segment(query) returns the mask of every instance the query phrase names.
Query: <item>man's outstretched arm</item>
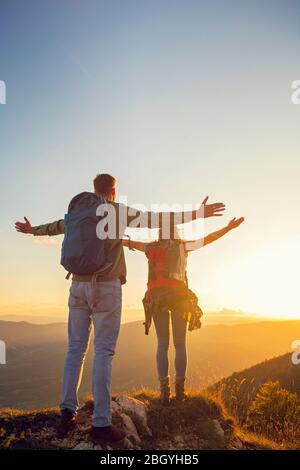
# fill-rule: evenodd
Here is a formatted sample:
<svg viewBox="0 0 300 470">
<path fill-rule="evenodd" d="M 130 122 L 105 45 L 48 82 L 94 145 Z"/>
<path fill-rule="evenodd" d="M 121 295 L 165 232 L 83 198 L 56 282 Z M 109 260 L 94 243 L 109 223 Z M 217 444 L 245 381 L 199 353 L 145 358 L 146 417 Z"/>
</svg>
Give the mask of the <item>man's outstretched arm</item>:
<svg viewBox="0 0 300 470">
<path fill-rule="evenodd" d="M 43 235 L 53 236 L 57 235 L 64 234 L 65 229 L 64 220 L 62 219 L 49 223 L 37 226 L 32 226 L 29 220 L 25 216 L 24 218 L 25 222 L 21 222 L 19 221 L 15 223 L 15 227 L 17 231 L 23 233 L 27 234 L 31 234 L 35 236 L 45 236 Z"/>
<path fill-rule="evenodd" d="M 207 205 L 208 195 L 203 201 L 197 210 L 181 212 L 142 212 L 129 207 L 127 207 L 127 226 L 131 227 L 146 228 L 161 228 L 166 221 L 166 218 L 171 228 L 176 225 L 190 222 L 199 218 L 206 218 L 214 216 L 222 216 L 226 206 L 220 202 Z"/>
<path fill-rule="evenodd" d="M 127 226 L 132 226 L 132 222 L 138 218 L 138 222 L 137 226 L 141 228 L 145 227 L 154 228 L 158 228 L 162 227 L 165 216 L 169 216 L 169 220 L 170 228 L 177 224 L 185 223 L 198 218 L 206 218 L 214 216 L 222 216 L 226 206 L 222 203 L 207 204 L 208 196 L 203 201 L 199 209 L 192 211 L 182 212 L 158 213 L 148 212 L 142 213 L 129 207 L 126 208 L 127 214 Z M 64 234 L 65 228 L 64 220 L 62 219 L 49 223 L 37 226 L 32 226 L 29 220 L 25 216 L 24 218 L 25 222 L 16 221 L 15 227 L 18 232 L 28 234 L 32 234 L 35 236 L 41 236 L 45 235 L 52 236 Z M 115 206 L 117 204 L 110 203 Z"/>
</svg>

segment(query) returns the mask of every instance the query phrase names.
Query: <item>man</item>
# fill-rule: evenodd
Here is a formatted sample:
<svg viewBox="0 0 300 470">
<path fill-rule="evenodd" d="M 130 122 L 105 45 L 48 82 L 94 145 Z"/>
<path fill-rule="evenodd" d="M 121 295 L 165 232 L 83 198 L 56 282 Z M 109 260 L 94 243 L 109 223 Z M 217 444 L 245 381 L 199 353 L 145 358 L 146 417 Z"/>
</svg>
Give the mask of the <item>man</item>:
<svg viewBox="0 0 300 470">
<path fill-rule="evenodd" d="M 65 363 L 61 409 L 61 420 L 59 428 L 59 435 L 64 436 L 76 426 L 76 414 L 79 406 L 78 395 L 84 361 L 89 342 L 91 327 L 92 322 L 94 329 L 94 353 L 93 384 L 94 408 L 92 419 L 91 437 L 94 442 L 105 441 L 115 442 L 121 440 L 125 437 L 124 433 L 111 424 L 111 401 L 110 394 L 112 361 L 119 332 L 121 317 L 121 285 L 126 282 L 126 267 L 122 239 L 126 226 L 133 226 L 137 216 L 140 220 L 139 227 L 162 228 L 166 213 L 141 212 L 121 204 L 116 203 L 116 179 L 109 174 L 98 174 L 94 180 L 94 192 L 98 195 L 104 197 L 108 204 L 113 207 L 116 218 L 116 237 L 104 240 L 105 257 L 110 265 L 109 272 L 99 278 L 94 286 L 93 274 L 80 276 L 73 273 L 69 299 L 69 313 L 68 328 L 69 344 Z M 220 216 L 225 208 L 223 203 L 207 204 L 207 197 L 203 202 L 200 210 L 188 212 L 168 214 L 171 227 L 176 223 L 181 223 L 201 217 Z M 64 220 L 59 220 L 49 224 L 32 227 L 28 219 L 24 218 L 25 222 L 15 222 L 16 230 L 23 233 L 30 233 L 36 236 L 63 234 L 65 227 Z M 120 214 L 125 212 L 125 222 L 120 220 Z"/>
</svg>

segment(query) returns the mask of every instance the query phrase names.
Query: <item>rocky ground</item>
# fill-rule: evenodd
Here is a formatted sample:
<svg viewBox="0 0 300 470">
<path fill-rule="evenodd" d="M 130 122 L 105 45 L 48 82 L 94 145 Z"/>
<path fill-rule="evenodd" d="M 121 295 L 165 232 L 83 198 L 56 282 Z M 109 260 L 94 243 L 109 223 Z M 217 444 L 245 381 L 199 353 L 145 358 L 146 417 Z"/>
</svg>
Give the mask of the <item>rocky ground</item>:
<svg viewBox="0 0 300 470">
<path fill-rule="evenodd" d="M 99 444 L 95 445 L 89 440 L 89 430 L 91 425 L 92 401 L 87 401 L 78 412 L 78 427 L 71 435 L 64 439 L 57 439 L 55 430 L 59 416 L 59 409 L 25 411 L 6 409 L 0 411 L 0 449 L 54 449 L 77 450 L 150 449 L 170 450 L 177 449 L 226 449 L 235 450 L 271 448 L 266 444 L 252 438 L 248 438 L 239 433 L 232 419 L 228 417 L 220 405 L 213 399 L 201 394 L 190 394 L 183 403 L 177 403 L 174 399 L 168 407 L 161 407 L 157 395 L 151 391 L 139 391 L 132 396 L 126 395 L 115 396 L 112 401 L 113 415 L 113 423 L 125 429 L 127 436 L 124 441 L 116 445 Z"/>
</svg>

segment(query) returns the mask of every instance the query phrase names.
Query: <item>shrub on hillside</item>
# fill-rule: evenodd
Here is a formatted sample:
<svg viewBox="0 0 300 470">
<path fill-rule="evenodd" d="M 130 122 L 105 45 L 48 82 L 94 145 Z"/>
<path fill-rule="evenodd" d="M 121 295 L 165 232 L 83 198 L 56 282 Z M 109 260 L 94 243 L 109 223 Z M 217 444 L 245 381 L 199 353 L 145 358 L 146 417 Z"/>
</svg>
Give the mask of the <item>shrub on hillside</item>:
<svg viewBox="0 0 300 470">
<path fill-rule="evenodd" d="M 300 439 L 300 400 L 297 394 L 280 387 L 279 381 L 274 382 L 269 381 L 262 386 L 256 396 L 249 408 L 247 419 L 247 427 L 251 430 L 257 433 L 263 434 L 272 439 L 278 442 L 287 441 L 295 441 Z"/>
</svg>

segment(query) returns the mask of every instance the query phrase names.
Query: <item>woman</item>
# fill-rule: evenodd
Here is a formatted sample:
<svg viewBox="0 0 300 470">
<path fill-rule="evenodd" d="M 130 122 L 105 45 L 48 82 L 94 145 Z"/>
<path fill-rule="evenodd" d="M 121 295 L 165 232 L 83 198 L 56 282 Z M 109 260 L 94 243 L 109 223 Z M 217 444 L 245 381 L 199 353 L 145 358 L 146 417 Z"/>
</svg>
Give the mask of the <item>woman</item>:
<svg viewBox="0 0 300 470">
<path fill-rule="evenodd" d="M 243 222 L 245 218 L 234 218 L 224 228 L 210 234 L 201 239 L 193 241 L 185 241 L 178 238 L 178 232 L 170 239 L 163 239 L 161 230 L 157 241 L 147 243 L 129 240 L 123 240 L 124 246 L 144 252 L 148 260 L 148 277 L 147 290 L 143 301 L 145 313 L 145 333 L 148 334 L 152 319 L 153 319 L 157 336 L 157 352 L 156 356 L 158 376 L 159 376 L 161 401 L 164 406 L 170 403 L 170 390 L 169 361 L 168 357 L 170 332 L 169 331 L 170 317 L 172 323 L 173 339 L 175 350 L 175 369 L 176 373 L 175 388 L 176 399 L 180 401 L 185 400 L 185 383 L 187 364 L 186 335 L 187 328 L 191 331 L 201 327 L 202 310 L 199 306 L 197 297 L 188 287 L 186 268 L 188 253 L 217 240 L 231 230 L 237 227 Z"/>
</svg>

